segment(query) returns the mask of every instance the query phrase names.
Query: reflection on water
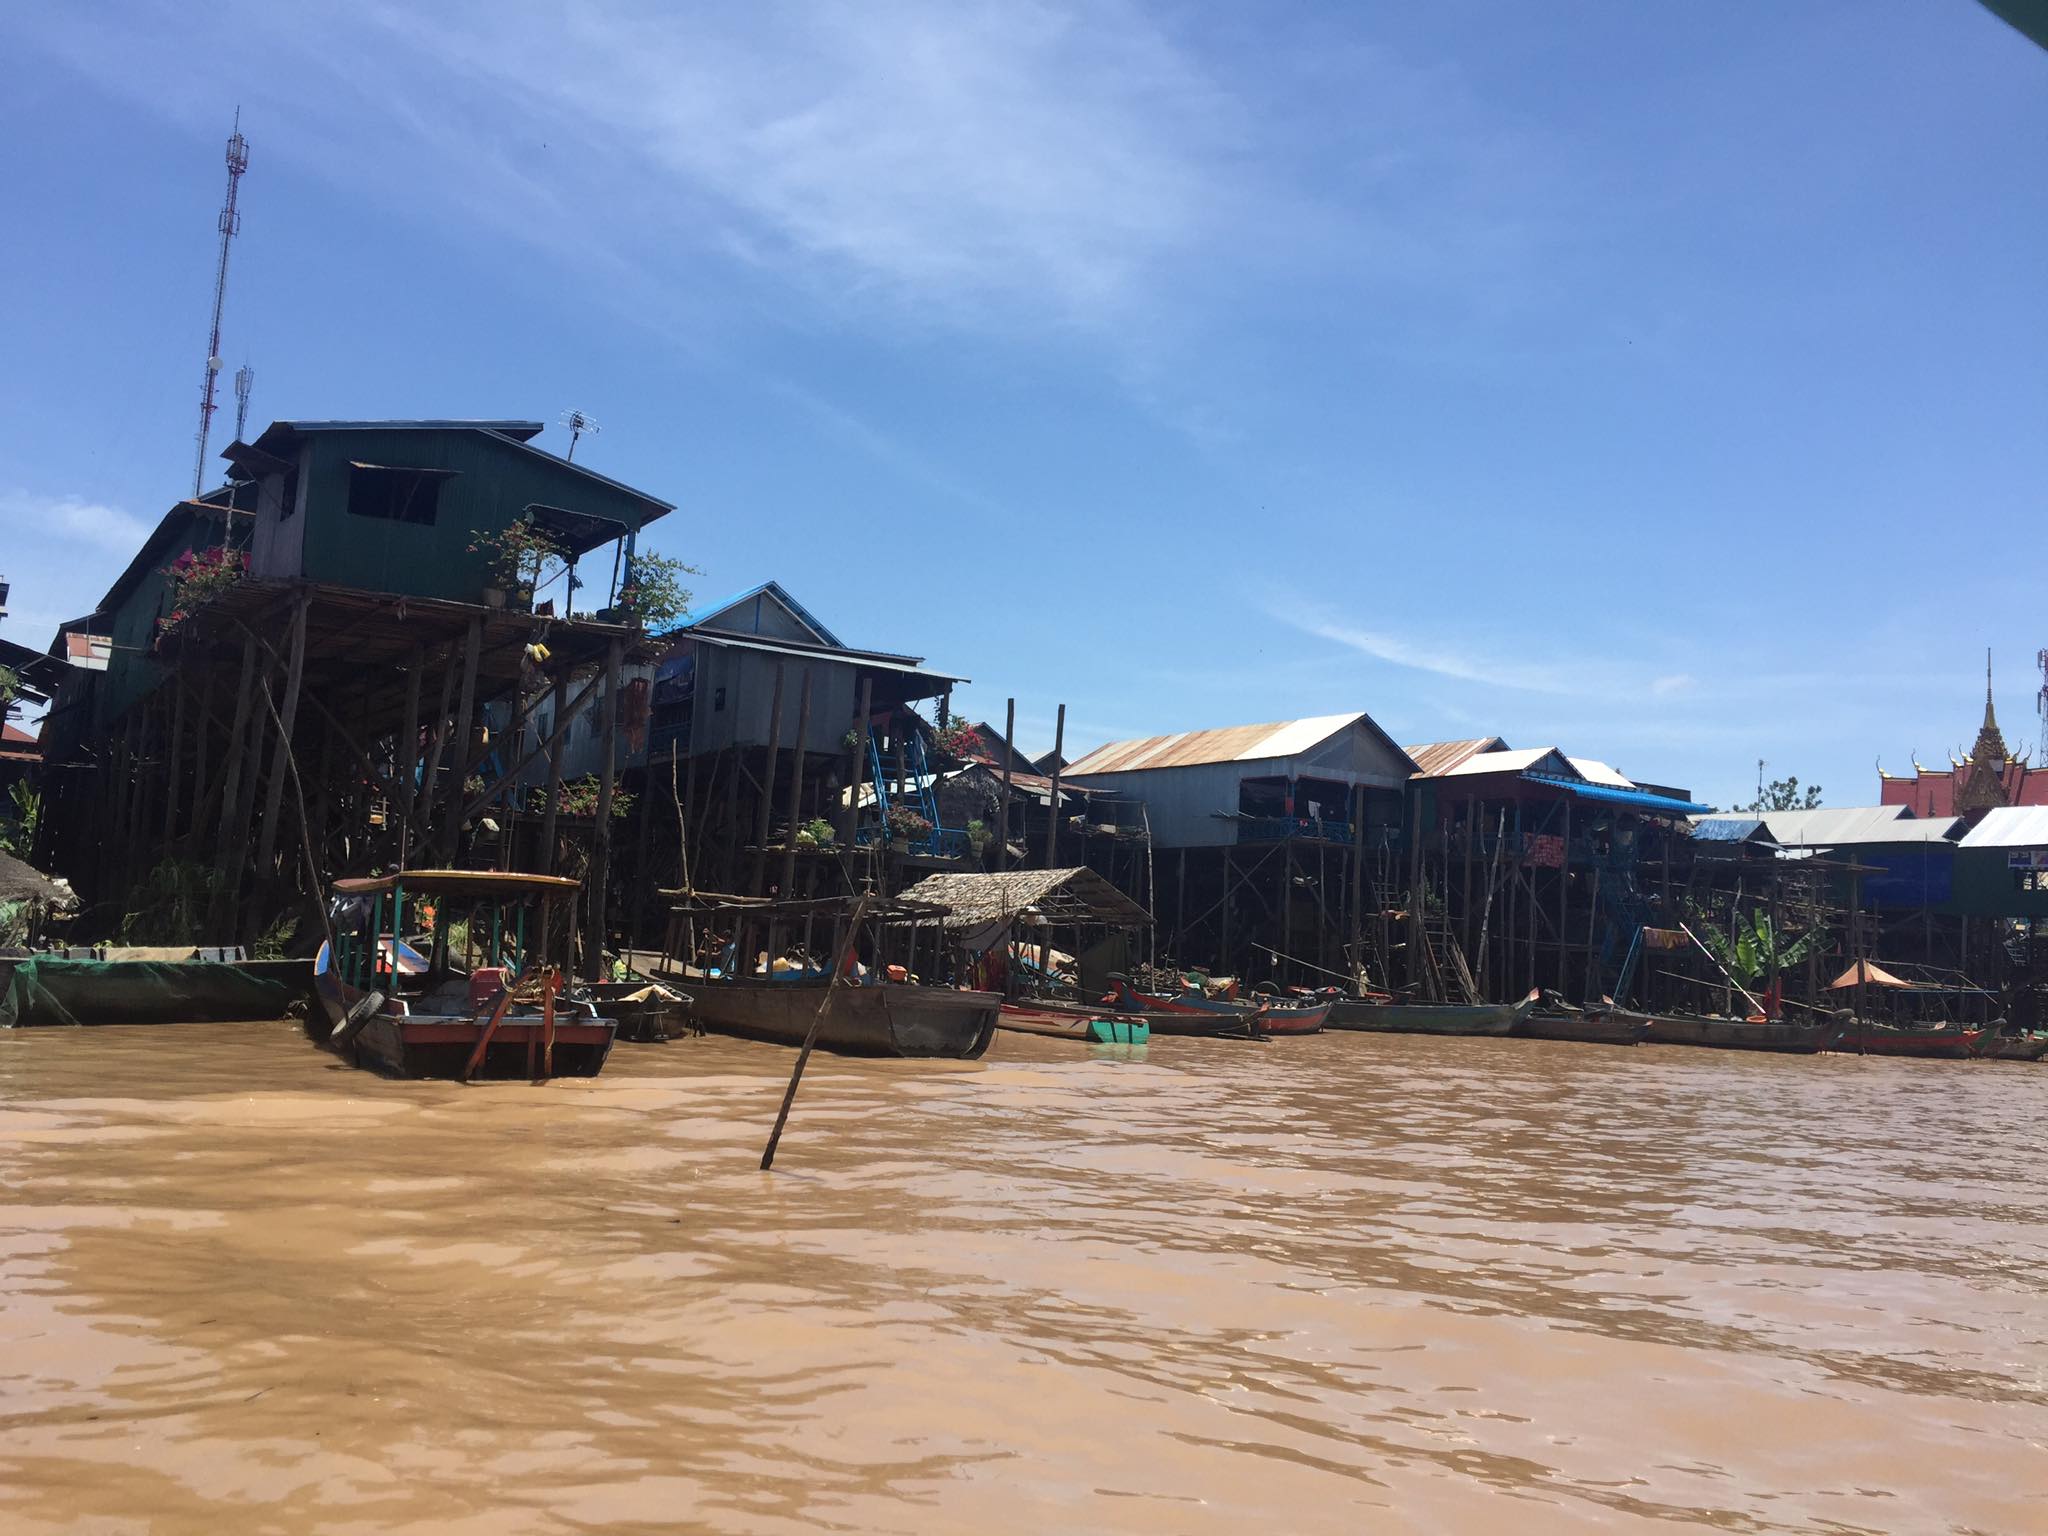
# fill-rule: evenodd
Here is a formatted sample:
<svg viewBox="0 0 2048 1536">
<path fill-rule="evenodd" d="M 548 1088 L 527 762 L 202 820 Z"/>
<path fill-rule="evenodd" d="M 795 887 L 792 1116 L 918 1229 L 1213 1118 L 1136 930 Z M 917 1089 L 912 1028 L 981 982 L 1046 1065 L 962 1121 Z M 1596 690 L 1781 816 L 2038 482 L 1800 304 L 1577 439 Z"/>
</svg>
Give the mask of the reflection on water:
<svg viewBox="0 0 2048 1536">
<path fill-rule="evenodd" d="M 1339 1035 L 1261 1044 L 1174 1038 L 1120 1051 L 1005 1035 L 982 1064 L 814 1061 L 772 1176 L 755 1168 L 790 1054 L 721 1039 L 618 1048 L 603 1078 L 538 1087 L 391 1083 L 338 1066 L 287 1025 L 0 1033 L 0 1531 L 553 1532 L 698 1528 L 738 1531 L 1569 1531 L 1687 1524 L 1740 1531 L 2048 1531 L 2048 1176 L 2041 1159 L 2048 1068 Z"/>
</svg>

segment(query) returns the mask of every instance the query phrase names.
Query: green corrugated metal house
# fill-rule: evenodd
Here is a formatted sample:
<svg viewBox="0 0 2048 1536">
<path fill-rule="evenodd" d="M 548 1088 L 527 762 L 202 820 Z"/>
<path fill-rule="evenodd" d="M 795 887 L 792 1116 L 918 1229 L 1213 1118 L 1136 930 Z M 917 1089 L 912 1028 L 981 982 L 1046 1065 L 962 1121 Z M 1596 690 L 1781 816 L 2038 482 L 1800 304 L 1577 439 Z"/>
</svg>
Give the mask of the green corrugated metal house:
<svg viewBox="0 0 2048 1536">
<path fill-rule="evenodd" d="M 252 444 L 237 443 L 225 451 L 236 479 L 256 486 L 250 575 L 259 580 L 298 579 L 364 590 L 475 603 L 487 586 L 487 557 L 473 548 L 475 532 L 500 530 L 525 516 L 546 527 L 579 556 L 617 543 L 628 557 L 639 529 L 670 511 L 672 505 L 531 445 L 543 428 L 537 421 L 295 421 L 274 423 Z M 614 561 L 607 558 L 602 582 L 592 572 L 590 591 L 608 588 Z M 607 597 L 579 600 L 577 607 L 601 608 Z"/>
</svg>

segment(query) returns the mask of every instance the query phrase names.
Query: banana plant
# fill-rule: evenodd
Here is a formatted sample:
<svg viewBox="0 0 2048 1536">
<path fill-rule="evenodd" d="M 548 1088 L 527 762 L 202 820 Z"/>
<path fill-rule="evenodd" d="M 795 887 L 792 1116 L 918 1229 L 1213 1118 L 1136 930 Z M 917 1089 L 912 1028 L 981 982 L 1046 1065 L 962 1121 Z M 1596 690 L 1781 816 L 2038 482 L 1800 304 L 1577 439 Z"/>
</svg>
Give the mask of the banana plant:
<svg viewBox="0 0 2048 1536">
<path fill-rule="evenodd" d="M 1744 987 L 1755 985 L 1775 972 L 1781 975 L 1798 967 L 1819 944 L 1823 935 L 1818 927 L 1790 939 L 1779 933 L 1767 910 L 1755 909 L 1746 924 L 1738 915 L 1731 934 L 1705 919 L 1696 923 L 1695 931 L 1729 973 Z"/>
</svg>

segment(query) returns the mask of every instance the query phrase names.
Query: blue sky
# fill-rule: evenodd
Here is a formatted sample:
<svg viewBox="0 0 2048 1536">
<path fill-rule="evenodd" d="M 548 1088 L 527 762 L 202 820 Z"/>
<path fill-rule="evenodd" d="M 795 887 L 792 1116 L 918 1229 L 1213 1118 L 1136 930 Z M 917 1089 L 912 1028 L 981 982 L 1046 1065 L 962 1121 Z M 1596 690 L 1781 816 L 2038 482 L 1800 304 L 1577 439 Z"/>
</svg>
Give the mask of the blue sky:
<svg viewBox="0 0 2048 1536">
<path fill-rule="evenodd" d="M 1049 744 L 1054 704 L 1067 702 L 1070 752 L 1112 737 L 1365 708 L 1402 741 L 1491 733 L 1591 756 L 1726 805 L 1753 783 L 1759 755 L 1850 805 L 1875 799 L 1875 767 L 1936 760 L 1974 733 L 1985 645 L 1999 653 L 2001 718 L 2016 746 L 2036 740 L 2034 652 L 2048 643 L 2041 556 L 2047 439 L 2048 57 L 1969 0 L 1892 4 L 1055 5 L 275 5 L 13 6 L 0 19 L 0 124 L 11 147 L 0 453 L 0 565 L 16 589 L 5 633 L 35 643 L 98 597 L 149 522 L 188 488 L 226 136 L 235 104 L 252 147 L 224 330 L 226 364 L 255 367 L 254 417 L 595 415 L 604 430 L 578 457 L 679 504 L 653 542 L 703 567 L 706 598 L 775 575 L 852 643 L 914 651 L 978 680 L 959 702 L 996 720 L 1014 692 L 1025 742 Z"/>
</svg>

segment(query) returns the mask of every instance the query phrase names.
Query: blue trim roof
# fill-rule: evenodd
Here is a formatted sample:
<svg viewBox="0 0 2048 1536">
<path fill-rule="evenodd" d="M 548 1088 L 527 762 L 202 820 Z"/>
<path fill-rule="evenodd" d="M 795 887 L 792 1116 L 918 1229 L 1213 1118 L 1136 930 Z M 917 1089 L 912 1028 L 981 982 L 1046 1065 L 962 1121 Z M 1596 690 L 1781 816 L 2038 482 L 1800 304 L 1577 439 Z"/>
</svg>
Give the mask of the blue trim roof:
<svg viewBox="0 0 2048 1536">
<path fill-rule="evenodd" d="M 1712 813 L 1713 807 L 1639 790 L 1626 790 L 1533 772 L 1525 772 L 1518 777 L 1527 781 L 1562 790 L 1578 798 L 1678 818 Z"/>
<path fill-rule="evenodd" d="M 770 579 L 701 609 L 701 617 L 692 616 L 686 619 L 681 628 L 691 628 L 718 614 L 764 594 L 773 596 L 829 646 L 845 649 L 845 643 L 790 594 L 778 581 Z"/>
</svg>

